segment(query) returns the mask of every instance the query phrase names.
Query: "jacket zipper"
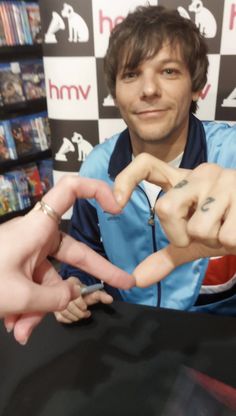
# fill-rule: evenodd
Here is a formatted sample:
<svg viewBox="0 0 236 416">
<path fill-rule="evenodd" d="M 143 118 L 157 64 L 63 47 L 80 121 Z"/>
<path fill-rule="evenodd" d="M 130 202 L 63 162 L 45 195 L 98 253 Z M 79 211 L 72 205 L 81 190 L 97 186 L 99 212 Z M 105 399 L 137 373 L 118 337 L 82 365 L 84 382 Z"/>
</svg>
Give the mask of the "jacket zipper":
<svg viewBox="0 0 236 416">
<path fill-rule="evenodd" d="M 151 226 L 155 226 L 155 220 L 154 222 L 155 213 L 154 208 L 151 208 L 150 211 L 150 216 L 148 220 L 148 224 Z"/>
<path fill-rule="evenodd" d="M 148 197 L 144 190 L 139 186 L 137 187 L 143 192 L 147 199 L 150 211 L 150 215 L 148 221 L 148 225 L 152 226 L 151 227 L 152 233 L 153 249 L 153 253 L 155 253 L 157 250 L 157 246 L 155 234 L 155 206 L 158 199 L 162 191 L 162 189 L 159 193 L 156 198 L 155 203 L 153 207 L 152 208 Z M 160 280 L 157 284 L 157 307 L 160 307 L 161 305 L 161 284 Z"/>
</svg>

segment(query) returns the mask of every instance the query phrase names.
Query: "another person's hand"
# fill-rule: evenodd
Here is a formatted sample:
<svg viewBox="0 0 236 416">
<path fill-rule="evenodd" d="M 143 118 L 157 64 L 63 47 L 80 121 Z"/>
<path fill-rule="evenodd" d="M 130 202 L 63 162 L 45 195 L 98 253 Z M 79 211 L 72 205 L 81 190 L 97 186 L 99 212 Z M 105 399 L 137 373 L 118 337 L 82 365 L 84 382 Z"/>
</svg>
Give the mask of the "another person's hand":
<svg viewBox="0 0 236 416">
<path fill-rule="evenodd" d="M 103 290 L 98 290 L 94 292 L 83 296 L 79 295 L 76 299 L 70 301 L 70 302 L 64 310 L 60 311 L 54 313 L 57 321 L 63 323 L 68 324 L 84 319 L 91 317 L 91 312 L 88 307 L 95 304 L 99 302 L 105 304 L 109 304 L 113 302 L 113 298 Z M 71 277 L 67 279 L 71 284 L 79 286 L 79 290 L 85 285 L 82 285 L 79 279 L 75 277 Z"/>
<path fill-rule="evenodd" d="M 144 179 L 161 186 L 167 193 L 158 200 L 156 206 L 156 212 L 160 219 L 167 236 L 171 244 L 164 249 L 148 257 L 135 269 L 134 274 L 138 286 L 147 286 L 163 278 L 179 265 L 199 258 L 229 254 L 236 254 L 236 170 L 224 169 L 214 164 L 203 164 L 192 170 L 174 168 L 150 155 L 146 154 L 141 154 L 125 169 L 116 178 L 114 193 L 122 209 L 128 201 L 135 186 Z"/>
<path fill-rule="evenodd" d="M 46 204 L 47 216 L 41 208 L 32 210 L 26 215 L 4 223 L 0 228 L 0 316 L 4 317 L 5 325 L 8 331 L 14 331 L 15 338 L 22 344 L 26 343 L 34 327 L 39 323 L 46 312 L 65 309 L 71 300 L 79 296 L 79 289 L 67 282 L 62 280 L 48 259 L 48 256 L 53 256 L 58 260 L 68 263 L 89 273 L 113 286 L 127 289 L 134 285 L 134 279 L 129 275 L 116 267 L 85 245 L 76 241 L 71 237 L 59 231 L 57 218 L 62 216 L 78 197 L 89 198 L 96 198 L 104 210 L 115 214 L 120 212 L 120 208 L 115 200 L 109 187 L 102 181 L 80 178 L 76 175 L 66 175 L 42 198 Z M 50 206 L 53 210 L 50 216 Z"/>
</svg>

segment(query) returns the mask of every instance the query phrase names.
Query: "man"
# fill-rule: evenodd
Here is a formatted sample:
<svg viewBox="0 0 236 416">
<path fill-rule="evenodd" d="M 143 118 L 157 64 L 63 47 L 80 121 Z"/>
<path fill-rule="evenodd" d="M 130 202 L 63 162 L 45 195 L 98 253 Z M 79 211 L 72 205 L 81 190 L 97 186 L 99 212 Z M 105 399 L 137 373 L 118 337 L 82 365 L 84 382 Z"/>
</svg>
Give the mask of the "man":
<svg viewBox="0 0 236 416">
<path fill-rule="evenodd" d="M 173 166 L 192 169 L 207 161 L 231 168 L 236 166 L 236 128 L 216 123 L 201 123 L 192 113 L 196 112 L 198 98 L 206 82 L 208 65 L 206 44 L 195 25 L 188 19 L 184 19 L 175 11 L 171 11 L 159 6 L 147 6 L 138 8 L 112 31 L 104 65 L 107 84 L 112 95 L 128 128 L 95 148 L 82 166 L 80 175 L 100 179 L 112 186 L 117 175 L 138 155 L 143 152 L 150 154 Z M 75 203 L 70 232 L 74 238 L 85 243 L 116 265 L 131 273 L 146 257 L 168 245 L 168 240 L 155 213 L 155 204 L 164 191 L 160 188 L 144 182 L 134 190 L 130 201 L 120 215 L 114 217 L 101 210 L 95 201 L 82 200 Z M 191 310 L 197 300 L 209 263 L 208 259 L 201 259 L 180 267 L 171 272 L 166 279 L 144 289 L 136 288 L 114 291 L 108 286 L 106 290 L 116 298 L 135 303 L 179 309 Z M 59 321 L 70 322 L 86 316 L 80 307 L 81 297 L 64 311 L 56 315 Z M 63 277 L 85 284 L 92 284 L 95 279 L 81 271 L 64 265 L 61 272 Z M 231 310 L 227 311 L 227 300 L 220 313 L 235 313 Z M 215 298 L 211 309 L 217 312 L 218 302 Z M 207 297 L 206 304 L 213 302 Z"/>
</svg>

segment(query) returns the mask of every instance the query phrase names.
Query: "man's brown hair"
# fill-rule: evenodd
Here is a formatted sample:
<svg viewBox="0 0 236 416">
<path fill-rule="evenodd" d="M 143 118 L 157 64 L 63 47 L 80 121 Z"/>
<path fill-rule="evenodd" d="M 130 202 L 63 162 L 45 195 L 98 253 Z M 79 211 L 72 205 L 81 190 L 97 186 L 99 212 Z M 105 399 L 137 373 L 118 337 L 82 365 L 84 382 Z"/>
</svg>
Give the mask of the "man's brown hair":
<svg viewBox="0 0 236 416">
<path fill-rule="evenodd" d="M 197 92 L 202 90 L 207 80 L 208 60 L 206 42 L 196 26 L 191 20 L 181 17 L 176 10 L 170 10 L 160 6 L 149 6 L 138 6 L 134 12 L 128 14 L 126 18 L 112 30 L 107 51 L 104 60 L 104 72 L 108 88 L 113 98 L 115 98 L 116 78 L 122 66 L 129 70 L 134 70 L 145 60 L 153 58 L 159 51 L 166 41 L 174 48 L 179 44 L 182 55 L 190 74 L 192 82 L 192 91 Z M 192 101 L 190 111 L 194 113 L 197 108 L 197 103 Z"/>
</svg>

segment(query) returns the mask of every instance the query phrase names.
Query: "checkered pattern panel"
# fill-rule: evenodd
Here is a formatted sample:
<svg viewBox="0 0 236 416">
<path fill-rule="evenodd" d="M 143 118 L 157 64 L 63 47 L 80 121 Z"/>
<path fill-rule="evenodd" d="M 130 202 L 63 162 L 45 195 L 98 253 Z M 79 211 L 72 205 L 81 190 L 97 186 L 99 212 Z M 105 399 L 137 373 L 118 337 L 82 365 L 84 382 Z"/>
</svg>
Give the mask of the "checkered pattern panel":
<svg viewBox="0 0 236 416">
<path fill-rule="evenodd" d="M 93 147 L 115 133 L 124 129 L 125 124 L 105 86 L 102 68 L 102 59 L 107 48 L 110 31 L 117 24 L 132 10 L 139 5 L 145 5 L 148 1 L 136 0 L 68 0 L 68 4 L 63 0 L 40 0 L 40 5 L 44 42 L 43 47 L 49 120 L 51 125 L 55 175 L 56 179 L 65 172 L 78 172 L 81 164 Z M 207 42 L 209 49 L 209 69 L 208 80 L 199 100 L 198 118 L 206 120 L 217 120 L 236 121 L 236 79 L 235 75 L 236 61 L 236 0 L 149 0 L 149 4 L 158 4 L 177 9 L 186 18 L 192 19 L 199 27 Z"/>
</svg>

